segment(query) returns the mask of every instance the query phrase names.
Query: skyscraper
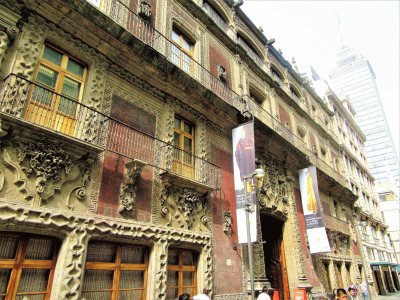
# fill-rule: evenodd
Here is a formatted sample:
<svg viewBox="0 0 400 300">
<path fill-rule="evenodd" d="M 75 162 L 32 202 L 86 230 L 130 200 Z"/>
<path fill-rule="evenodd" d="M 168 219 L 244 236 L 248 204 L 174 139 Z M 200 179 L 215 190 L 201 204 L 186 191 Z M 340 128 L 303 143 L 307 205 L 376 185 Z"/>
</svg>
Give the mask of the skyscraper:
<svg viewBox="0 0 400 300">
<path fill-rule="evenodd" d="M 357 122 L 367 139 L 365 148 L 371 172 L 374 176 L 377 183 L 388 182 L 394 182 L 398 194 L 400 189 L 399 172 L 399 161 L 389 129 L 377 86 L 375 80 L 376 78 L 368 59 L 349 45 L 342 45 L 337 54 L 338 55 L 337 66 L 330 74 L 331 85 L 336 94 L 341 98 L 349 97 L 356 114 Z M 355 148 L 357 143 L 353 143 Z"/>
</svg>

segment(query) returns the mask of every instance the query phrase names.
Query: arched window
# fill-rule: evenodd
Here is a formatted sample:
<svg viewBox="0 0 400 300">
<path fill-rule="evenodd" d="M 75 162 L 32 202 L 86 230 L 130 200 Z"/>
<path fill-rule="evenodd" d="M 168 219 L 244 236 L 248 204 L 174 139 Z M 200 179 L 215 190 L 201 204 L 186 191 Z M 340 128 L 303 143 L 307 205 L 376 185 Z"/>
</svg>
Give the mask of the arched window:
<svg viewBox="0 0 400 300">
<path fill-rule="evenodd" d="M 203 8 L 207 13 L 213 20 L 222 30 L 226 32 L 228 29 L 228 25 L 226 19 L 227 19 L 215 5 L 211 1 L 205 0 L 203 2 Z"/>
<path fill-rule="evenodd" d="M 271 73 L 273 78 L 277 83 L 278 81 L 279 86 L 282 86 L 283 84 L 283 77 L 276 67 L 272 66 L 271 67 Z"/>
<path fill-rule="evenodd" d="M 262 59 L 260 54 L 255 50 L 255 48 L 248 39 L 247 39 L 242 35 L 238 33 L 237 36 L 237 38 L 238 44 L 242 46 L 246 51 L 249 56 L 261 67 L 263 64 L 263 59 Z"/>
<path fill-rule="evenodd" d="M 300 102 L 301 97 L 300 94 L 295 87 L 291 85 L 290 88 L 291 97 L 297 102 Z"/>
<path fill-rule="evenodd" d="M 255 87 L 250 86 L 249 89 L 249 94 L 250 98 L 254 100 L 256 103 L 261 104 L 262 104 L 265 98 L 266 97 L 254 88 Z"/>
</svg>

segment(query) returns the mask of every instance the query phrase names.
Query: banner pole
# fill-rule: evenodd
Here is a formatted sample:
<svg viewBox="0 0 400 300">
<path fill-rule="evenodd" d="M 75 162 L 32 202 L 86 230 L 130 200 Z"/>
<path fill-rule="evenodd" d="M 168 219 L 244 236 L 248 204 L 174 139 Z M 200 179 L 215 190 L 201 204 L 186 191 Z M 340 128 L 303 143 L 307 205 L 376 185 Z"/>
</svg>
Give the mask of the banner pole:
<svg viewBox="0 0 400 300">
<path fill-rule="evenodd" d="M 249 214 L 251 210 L 251 203 L 249 203 L 248 198 L 248 194 L 247 190 L 248 186 L 248 182 L 249 178 L 244 178 L 245 188 L 245 201 L 246 205 L 245 212 L 246 219 L 247 233 L 247 244 L 248 248 L 249 264 L 250 279 L 251 289 L 251 299 L 254 300 L 255 298 L 254 280 L 253 265 L 253 258 L 252 247 L 251 238 L 250 221 Z"/>
</svg>

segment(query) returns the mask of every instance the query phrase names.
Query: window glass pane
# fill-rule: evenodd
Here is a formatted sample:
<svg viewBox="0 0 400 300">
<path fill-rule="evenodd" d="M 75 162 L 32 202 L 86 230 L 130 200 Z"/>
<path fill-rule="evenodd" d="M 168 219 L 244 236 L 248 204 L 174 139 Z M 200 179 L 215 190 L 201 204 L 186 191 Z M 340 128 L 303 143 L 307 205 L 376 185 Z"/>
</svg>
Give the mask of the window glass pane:
<svg viewBox="0 0 400 300">
<path fill-rule="evenodd" d="M 177 296 L 178 298 L 178 288 L 167 288 L 167 291 L 166 295 L 167 293 L 166 299 L 176 299 Z"/>
<path fill-rule="evenodd" d="M 44 300 L 46 296 L 46 294 L 41 294 L 37 295 L 28 295 L 30 296 L 24 295 L 17 295 L 15 299 L 18 300 Z"/>
<path fill-rule="evenodd" d="M 183 272 L 182 283 L 183 286 L 193 286 L 193 277 L 194 273 L 192 272 Z"/>
<path fill-rule="evenodd" d="M 94 270 L 86 269 L 84 275 L 84 277 L 82 289 L 84 291 L 103 290 L 112 289 L 113 277 L 113 275 L 114 271 L 110 270 Z"/>
<path fill-rule="evenodd" d="M 7 291 L 8 281 L 11 274 L 11 269 L 0 269 L 0 295 L 5 295 L 6 291 Z M 3 299 L 2 297 L 1 299 Z"/>
<path fill-rule="evenodd" d="M 133 290 L 131 291 L 120 291 L 119 294 L 118 300 L 127 300 L 138 299 L 142 299 L 143 292 L 139 290 Z M 167 299 L 169 299 L 168 297 Z"/>
<path fill-rule="evenodd" d="M 50 270 L 42 269 L 23 269 L 20 281 L 19 282 L 18 289 L 18 293 L 25 292 L 42 292 L 47 290 L 47 286 L 49 274 Z"/>
<path fill-rule="evenodd" d="M 180 125 L 181 123 L 180 119 L 179 119 L 175 117 L 174 122 L 174 128 L 180 129 Z"/>
<path fill-rule="evenodd" d="M 110 300 L 112 292 L 110 291 L 105 291 L 101 292 L 83 292 L 81 293 L 82 299 L 91 300 Z"/>
<path fill-rule="evenodd" d="M 67 70 L 72 73 L 82 77 L 83 76 L 84 68 L 83 66 L 74 60 L 69 58 L 67 66 Z"/>
<path fill-rule="evenodd" d="M 169 249 L 168 252 L 168 264 L 173 265 L 178 265 L 179 263 L 179 250 L 171 249 Z"/>
<path fill-rule="evenodd" d="M 45 66 L 41 65 L 40 64 L 36 82 L 37 81 L 42 84 L 51 89 L 54 89 L 56 84 L 58 73 L 55 71 Z"/>
<path fill-rule="evenodd" d="M 95 242 L 97 243 L 90 243 L 88 249 L 87 255 L 87 259 L 85 259 L 89 262 L 114 262 L 115 260 L 116 245 L 112 244 L 104 243 Z"/>
<path fill-rule="evenodd" d="M 193 253 L 190 251 L 183 251 L 183 264 L 186 265 L 191 265 L 191 266 L 195 265 Z"/>
<path fill-rule="evenodd" d="M 80 88 L 81 84 L 78 82 L 71 79 L 67 77 L 65 77 L 64 80 L 62 92 L 62 94 L 72 98 L 74 99 L 78 99 L 79 95 Z"/>
<path fill-rule="evenodd" d="M 185 122 L 184 123 L 184 131 L 190 134 L 192 134 L 192 130 L 193 126 Z"/>
<path fill-rule="evenodd" d="M 180 36 L 174 29 L 172 32 L 172 40 L 179 44 L 180 44 Z"/>
<path fill-rule="evenodd" d="M 174 146 L 178 147 L 179 149 L 180 147 L 180 134 L 176 132 L 174 132 Z"/>
<path fill-rule="evenodd" d="M 171 288 L 176 287 L 178 287 L 178 283 L 179 273 L 178 271 L 168 271 L 167 276 L 167 287 Z"/>
<path fill-rule="evenodd" d="M 0 259 L 10 259 L 14 258 L 17 250 L 18 242 L 18 238 L 17 236 L 7 235 L 3 235 L 3 233 L 0 233 L 1 237 L 0 238 Z"/>
<path fill-rule="evenodd" d="M 122 246 L 121 262 L 124 263 L 144 264 L 145 260 L 146 248 L 144 247 L 129 245 L 122 245 L 121 248 Z"/>
<path fill-rule="evenodd" d="M 121 270 L 120 277 L 120 286 L 119 284 L 120 289 L 143 288 L 144 286 L 144 272 L 142 271 L 131 271 Z"/>
<path fill-rule="evenodd" d="M 190 287 L 183 287 L 182 289 L 182 293 L 189 293 L 190 295 L 194 295 L 195 293 L 194 288 Z"/>
<path fill-rule="evenodd" d="M 182 40 L 182 48 L 191 53 L 191 43 L 187 40 L 184 38 Z"/>
<path fill-rule="evenodd" d="M 61 65 L 62 58 L 62 54 L 59 52 L 47 46 L 46 46 L 44 50 L 43 57 L 44 58 L 49 61 L 57 65 Z"/>
<path fill-rule="evenodd" d="M 180 59 L 181 53 L 180 49 L 176 46 L 175 45 L 171 45 L 171 59 L 172 63 L 177 64 L 175 65 L 180 66 Z"/>
<path fill-rule="evenodd" d="M 51 240 L 43 238 L 37 238 L 33 239 L 29 239 L 27 246 L 25 257 L 25 259 L 33 259 L 46 260 L 50 260 L 53 258 L 54 252 L 54 245 L 55 243 Z"/>
<path fill-rule="evenodd" d="M 184 137 L 184 150 L 190 153 L 192 153 L 192 139 L 190 139 L 186 137 Z"/>
</svg>

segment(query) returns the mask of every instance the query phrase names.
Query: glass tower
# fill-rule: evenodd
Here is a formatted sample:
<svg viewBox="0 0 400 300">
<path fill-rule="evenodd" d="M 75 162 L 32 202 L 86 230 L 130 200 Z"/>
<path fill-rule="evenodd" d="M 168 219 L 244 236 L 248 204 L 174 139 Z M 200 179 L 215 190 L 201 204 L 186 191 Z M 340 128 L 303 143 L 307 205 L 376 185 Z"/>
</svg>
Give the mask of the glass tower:
<svg viewBox="0 0 400 300">
<path fill-rule="evenodd" d="M 365 146 L 370 169 L 377 183 L 388 182 L 394 183 L 398 194 L 400 189 L 399 174 L 399 161 L 389 129 L 383 107 L 375 81 L 376 77 L 368 60 L 361 54 L 357 52 L 350 45 L 343 45 L 337 53 L 338 57 L 336 68 L 330 72 L 330 81 L 331 86 L 337 95 L 342 99 L 348 96 L 356 113 L 357 122 L 367 139 Z"/>
</svg>

